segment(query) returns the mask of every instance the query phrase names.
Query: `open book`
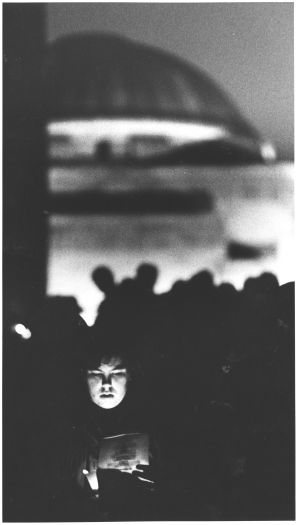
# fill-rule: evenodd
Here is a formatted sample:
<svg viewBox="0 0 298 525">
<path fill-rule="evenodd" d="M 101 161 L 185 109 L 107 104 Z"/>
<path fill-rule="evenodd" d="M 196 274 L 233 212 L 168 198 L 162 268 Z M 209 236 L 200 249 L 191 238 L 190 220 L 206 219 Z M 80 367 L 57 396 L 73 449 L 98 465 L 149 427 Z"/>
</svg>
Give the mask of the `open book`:
<svg viewBox="0 0 298 525">
<path fill-rule="evenodd" d="M 100 443 L 98 462 L 97 467 L 104 469 L 116 469 L 125 472 L 132 472 L 138 464 L 149 465 L 149 440 L 148 435 L 140 433 L 132 433 L 130 434 L 124 434 L 103 438 Z"/>
<path fill-rule="evenodd" d="M 149 439 L 148 435 L 139 433 L 131 433 L 107 437 L 101 440 L 99 454 L 97 458 L 91 458 L 89 465 L 89 471 L 83 469 L 83 473 L 85 474 L 90 486 L 93 490 L 97 491 L 99 487 L 98 483 L 97 472 L 97 468 L 108 469 L 116 469 L 125 472 L 132 473 L 138 464 L 149 465 Z"/>
</svg>

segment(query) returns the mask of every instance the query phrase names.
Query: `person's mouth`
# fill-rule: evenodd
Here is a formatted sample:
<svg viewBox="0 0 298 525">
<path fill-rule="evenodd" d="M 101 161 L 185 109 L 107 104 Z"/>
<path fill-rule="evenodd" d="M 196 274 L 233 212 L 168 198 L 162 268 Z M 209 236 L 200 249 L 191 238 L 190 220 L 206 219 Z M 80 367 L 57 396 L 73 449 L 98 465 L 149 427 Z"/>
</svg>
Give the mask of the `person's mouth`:
<svg viewBox="0 0 298 525">
<path fill-rule="evenodd" d="M 104 392 L 100 394 L 100 397 L 113 397 L 114 394 L 111 392 Z"/>
</svg>

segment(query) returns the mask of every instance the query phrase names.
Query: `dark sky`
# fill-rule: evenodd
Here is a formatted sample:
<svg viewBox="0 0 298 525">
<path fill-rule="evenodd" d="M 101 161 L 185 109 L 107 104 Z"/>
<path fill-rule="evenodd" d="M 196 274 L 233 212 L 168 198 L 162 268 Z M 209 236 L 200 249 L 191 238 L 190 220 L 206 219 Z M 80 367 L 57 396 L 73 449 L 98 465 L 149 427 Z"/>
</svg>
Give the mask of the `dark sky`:
<svg viewBox="0 0 298 525">
<path fill-rule="evenodd" d="M 264 3 L 103 3 L 59 3 L 47 3 L 48 21 L 48 39 L 52 40 L 60 36 L 79 31 L 99 31 L 114 32 L 172 51 L 208 72 L 232 97 L 244 114 L 264 136 L 270 138 L 278 148 L 281 158 L 293 159 L 294 99 L 293 74 L 294 48 L 293 43 L 293 29 L 294 19 L 292 2 Z"/>
</svg>

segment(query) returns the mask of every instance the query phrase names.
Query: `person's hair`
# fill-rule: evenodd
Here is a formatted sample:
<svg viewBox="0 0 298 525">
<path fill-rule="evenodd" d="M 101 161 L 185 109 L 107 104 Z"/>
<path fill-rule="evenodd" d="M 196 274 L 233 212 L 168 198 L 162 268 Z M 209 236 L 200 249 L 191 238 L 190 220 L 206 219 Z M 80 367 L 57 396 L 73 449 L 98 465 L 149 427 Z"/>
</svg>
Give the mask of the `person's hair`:
<svg viewBox="0 0 298 525">
<path fill-rule="evenodd" d="M 130 378 L 134 378 L 140 374 L 140 366 L 139 359 L 137 358 L 134 346 L 128 337 L 122 337 L 119 335 L 110 333 L 106 334 L 102 333 L 97 333 L 90 336 L 88 344 L 84 351 L 82 362 L 82 370 L 85 374 L 89 370 L 99 367 L 103 362 L 107 363 L 116 358 L 120 359 L 122 364 L 127 370 Z"/>
</svg>

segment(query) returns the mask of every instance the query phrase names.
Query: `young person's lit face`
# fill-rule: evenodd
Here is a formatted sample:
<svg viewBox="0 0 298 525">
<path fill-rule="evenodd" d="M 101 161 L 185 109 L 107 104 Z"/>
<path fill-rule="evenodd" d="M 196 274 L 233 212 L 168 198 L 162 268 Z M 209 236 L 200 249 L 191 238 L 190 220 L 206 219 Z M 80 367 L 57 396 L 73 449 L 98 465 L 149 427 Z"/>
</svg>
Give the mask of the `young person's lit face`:
<svg viewBox="0 0 298 525">
<path fill-rule="evenodd" d="M 112 358 L 101 361 L 100 365 L 93 369 L 89 369 L 87 372 L 87 382 L 90 396 L 93 403 L 104 409 L 111 409 L 119 405 L 124 398 L 127 392 L 128 372 L 120 358 L 116 357 L 112 357 Z"/>
</svg>

